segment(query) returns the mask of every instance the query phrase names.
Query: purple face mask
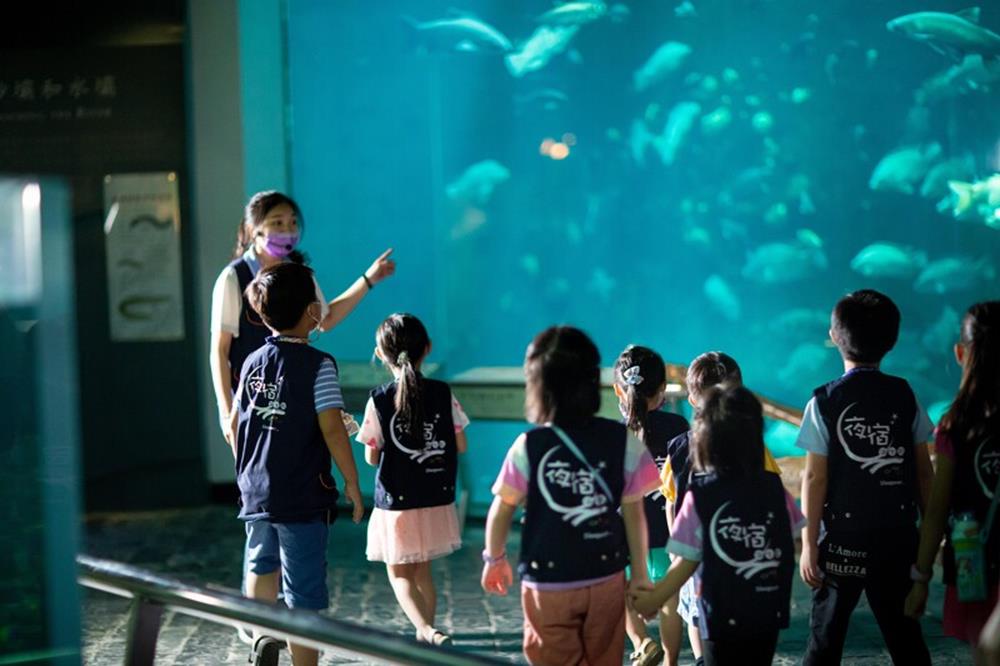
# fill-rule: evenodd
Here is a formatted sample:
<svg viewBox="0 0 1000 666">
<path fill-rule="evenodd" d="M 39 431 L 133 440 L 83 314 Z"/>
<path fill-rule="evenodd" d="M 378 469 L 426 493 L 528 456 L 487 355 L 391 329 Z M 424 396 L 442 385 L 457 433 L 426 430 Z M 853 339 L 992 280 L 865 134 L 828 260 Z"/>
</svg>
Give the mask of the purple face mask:
<svg viewBox="0 0 1000 666">
<path fill-rule="evenodd" d="M 272 256 L 278 258 L 282 258 L 287 257 L 299 242 L 300 236 L 298 233 L 277 233 L 264 237 L 265 247 L 266 252 Z"/>
</svg>

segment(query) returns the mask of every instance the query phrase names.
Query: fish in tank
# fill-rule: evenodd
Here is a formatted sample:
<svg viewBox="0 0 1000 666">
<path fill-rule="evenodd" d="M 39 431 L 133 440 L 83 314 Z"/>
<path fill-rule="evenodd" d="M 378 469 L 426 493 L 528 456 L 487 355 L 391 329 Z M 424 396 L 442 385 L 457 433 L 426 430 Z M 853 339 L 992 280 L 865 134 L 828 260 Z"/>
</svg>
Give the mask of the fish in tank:
<svg viewBox="0 0 1000 666">
<path fill-rule="evenodd" d="M 978 299 L 995 298 L 1000 235 L 1000 3 L 967 10 L 963 2 L 732 0 L 582 2 L 429 1 L 339 2 L 287 0 L 289 137 L 292 188 L 304 209 L 330 223 L 310 228 L 310 244 L 335 243 L 338 255 L 367 252 L 367 243 L 393 242 L 407 274 L 394 288 L 395 308 L 418 312 L 435 334 L 435 356 L 452 373 L 483 366 L 519 366 L 531 334 L 555 322 L 573 323 L 594 336 L 607 365 L 627 343 L 648 344 L 679 364 L 708 349 L 723 349 L 741 362 L 746 383 L 760 393 L 789 405 L 803 406 L 815 387 L 841 373 L 840 357 L 828 341 L 829 313 L 840 296 L 858 288 L 871 287 L 891 295 L 903 314 L 900 344 L 886 359 L 886 369 L 910 379 L 923 406 L 947 404 L 960 376 L 951 354 L 961 312 Z M 367 357 L 371 331 L 353 317 L 330 342 L 341 357 Z M 775 430 L 783 452 L 792 453 L 787 429 Z"/>
</svg>

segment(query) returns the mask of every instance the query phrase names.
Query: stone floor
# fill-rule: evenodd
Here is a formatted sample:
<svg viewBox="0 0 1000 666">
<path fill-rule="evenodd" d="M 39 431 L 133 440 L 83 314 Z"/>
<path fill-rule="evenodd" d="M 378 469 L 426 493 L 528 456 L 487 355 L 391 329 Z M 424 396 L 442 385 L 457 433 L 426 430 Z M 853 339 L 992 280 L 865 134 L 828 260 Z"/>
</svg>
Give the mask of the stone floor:
<svg viewBox="0 0 1000 666">
<path fill-rule="evenodd" d="M 204 509 L 136 514 L 116 514 L 91 517 L 86 524 L 85 551 L 93 556 L 127 562 L 201 586 L 238 589 L 243 544 L 241 527 L 228 507 L 209 507 Z M 434 564 L 434 572 L 439 591 L 439 627 L 454 635 L 456 648 L 521 664 L 521 610 L 516 592 L 505 598 L 484 596 L 479 587 L 483 527 L 471 526 L 465 530 L 466 548 Z M 382 566 L 364 561 L 365 528 L 342 518 L 332 527 L 329 556 L 330 615 L 343 619 L 408 635 L 412 630 L 395 601 Z M 167 614 L 161 630 L 156 664 L 165 666 L 246 663 L 248 651 L 231 628 L 180 615 Z M 100 592 L 84 591 L 84 664 L 101 665 L 122 664 L 129 601 Z M 864 602 L 854 616 L 844 664 L 888 664 L 875 620 Z M 791 627 L 782 634 L 775 664 L 793 664 L 799 662 L 806 638 L 809 596 L 806 587 L 797 578 L 793 594 Z M 966 647 L 941 635 L 940 613 L 942 589 L 934 587 L 929 605 L 932 610 L 923 625 L 935 664 L 971 664 Z M 321 664 L 362 663 L 343 655 L 324 653 Z M 688 651 L 681 655 L 681 664 L 694 663 Z M 286 652 L 281 664 L 291 663 Z"/>
</svg>

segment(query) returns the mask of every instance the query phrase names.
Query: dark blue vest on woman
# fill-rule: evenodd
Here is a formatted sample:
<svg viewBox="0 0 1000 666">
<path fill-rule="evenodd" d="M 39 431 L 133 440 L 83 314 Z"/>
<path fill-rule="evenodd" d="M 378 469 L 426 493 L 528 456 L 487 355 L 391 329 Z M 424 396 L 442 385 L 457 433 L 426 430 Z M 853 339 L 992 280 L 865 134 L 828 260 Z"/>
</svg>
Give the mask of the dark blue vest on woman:
<svg viewBox="0 0 1000 666">
<path fill-rule="evenodd" d="M 339 494 L 330 472 L 331 458 L 320 428 L 315 408 L 315 382 L 320 365 L 326 358 L 336 363 L 333 357 L 306 344 L 279 341 L 268 337 L 264 346 L 249 356 L 244 367 L 243 390 L 237 403 L 238 417 L 236 473 L 241 495 L 240 519 L 266 519 L 272 522 L 300 522 L 320 518 L 335 509 Z"/>
<path fill-rule="evenodd" d="M 915 395 L 905 380 L 873 370 L 854 370 L 816 390 L 814 397 L 829 434 L 828 453 L 828 487 L 823 520 L 825 529 L 868 530 L 914 526 L 917 516 L 917 491 L 913 425 L 917 412 Z"/>
<path fill-rule="evenodd" d="M 245 292 L 250 283 L 254 279 L 254 275 L 249 265 L 245 259 L 241 257 L 228 264 L 230 268 L 234 269 L 238 280 L 241 300 L 241 309 L 239 323 L 239 335 L 232 338 L 229 351 L 229 360 L 232 376 L 232 387 L 235 392 L 243 365 L 249 355 L 264 345 L 266 338 L 270 335 L 270 331 L 250 305 Z"/>
<path fill-rule="evenodd" d="M 695 506 L 703 531 L 703 558 L 701 566 L 701 595 L 698 599 L 700 629 L 703 637 L 713 640 L 736 640 L 788 627 L 792 576 L 794 568 L 794 545 L 786 506 L 784 490 L 779 475 L 762 471 L 747 478 L 728 479 L 712 474 L 693 477 L 688 488 L 694 495 Z"/>
<path fill-rule="evenodd" d="M 953 441 L 954 459 L 954 476 L 949 514 L 953 520 L 964 513 L 973 513 L 982 531 L 985 526 L 993 496 L 1000 480 L 1000 434 L 994 434 L 972 444 Z M 988 585 L 993 590 L 1000 580 L 1000 511 L 995 516 L 985 551 Z M 943 559 L 945 584 L 955 585 L 956 577 L 954 551 L 951 542 L 951 530 L 945 530 L 946 541 Z"/>
<path fill-rule="evenodd" d="M 628 429 L 621 423 L 596 417 L 577 427 L 565 427 L 564 431 L 575 444 L 587 462 L 581 461 L 563 442 L 552 428 L 542 427 L 526 432 L 526 450 L 530 475 L 518 571 L 523 580 L 538 583 L 559 583 L 601 578 L 623 570 L 628 563 L 628 549 L 619 508 L 624 487 L 624 463 Z M 603 480 L 603 486 L 595 477 L 596 472 Z"/>
<path fill-rule="evenodd" d="M 455 432 L 452 414 L 452 398 L 450 388 L 445 382 L 420 377 L 420 387 L 423 416 L 423 427 L 419 433 L 409 433 L 397 423 L 394 403 L 397 387 L 394 381 L 374 389 L 370 394 L 379 417 L 383 438 L 383 448 L 376 477 L 374 498 L 376 507 L 389 510 L 403 510 L 447 505 L 454 502 L 457 470 L 457 454 Z"/>
<path fill-rule="evenodd" d="M 689 424 L 682 415 L 657 410 L 648 414 L 645 436 L 646 445 L 661 473 L 669 456 L 668 446 L 673 439 L 688 430 Z M 658 490 L 644 498 L 644 505 L 648 530 L 648 545 L 650 549 L 666 547 L 669 537 L 669 531 L 667 527 L 665 513 L 666 499 Z"/>
</svg>

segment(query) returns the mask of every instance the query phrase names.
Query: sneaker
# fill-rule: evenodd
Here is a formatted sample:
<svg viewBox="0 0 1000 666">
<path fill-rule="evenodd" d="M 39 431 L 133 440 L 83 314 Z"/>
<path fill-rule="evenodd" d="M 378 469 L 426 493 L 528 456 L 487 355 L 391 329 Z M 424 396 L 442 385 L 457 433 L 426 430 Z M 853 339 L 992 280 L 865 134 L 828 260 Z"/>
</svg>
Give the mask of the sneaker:
<svg viewBox="0 0 1000 666">
<path fill-rule="evenodd" d="M 274 637 L 266 636 L 261 636 L 255 642 L 248 661 L 254 666 L 278 666 L 279 652 L 284 643 Z"/>
<path fill-rule="evenodd" d="M 642 642 L 638 648 L 630 656 L 630 666 L 654 666 L 661 663 L 664 655 L 664 651 L 659 643 L 647 637 Z"/>
</svg>

